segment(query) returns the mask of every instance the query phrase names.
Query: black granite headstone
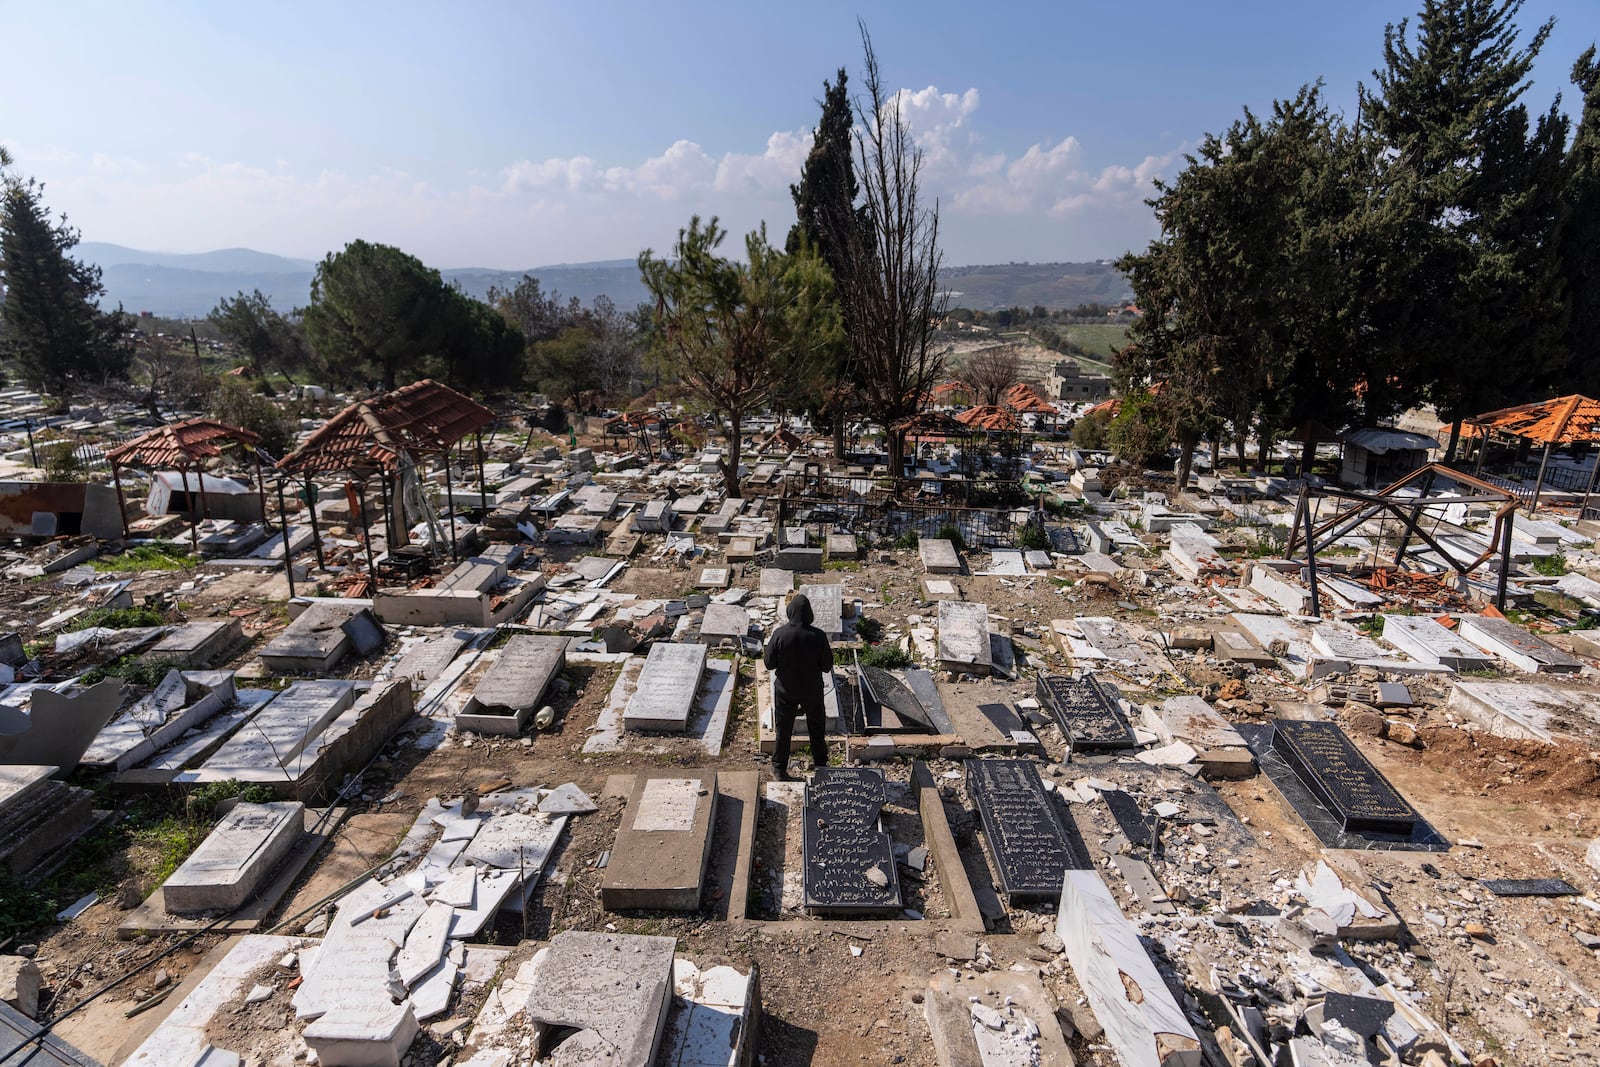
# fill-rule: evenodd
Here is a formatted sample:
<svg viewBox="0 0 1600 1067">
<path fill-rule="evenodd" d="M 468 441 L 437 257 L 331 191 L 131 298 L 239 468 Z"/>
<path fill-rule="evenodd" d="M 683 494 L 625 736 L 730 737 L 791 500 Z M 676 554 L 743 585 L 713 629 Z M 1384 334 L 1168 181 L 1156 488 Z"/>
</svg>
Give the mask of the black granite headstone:
<svg viewBox="0 0 1600 1067">
<path fill-rule="evenodd" d="M 1132 728 L 1114 696 L 1089 673 L 1076 678 L 1040 672 L 1036 685 L 1036 693 L 1041 705 L 1050 711 L 1068 743 L 1073 752 L 1111 751 L 1134 747 L 1136 742 Z"/>
<path fill-rule="evenodd" d="M 1409 836 L 1420 816 L 1385 777 L 1369 762 L 1335 723 L 1323 721 L 1277 720 L 1274 724 L 1272 746 L 1316 798 L 1342 823 L 1344 830 Z"/>
<path fill-rule="evenodd" d="M 1089 867 L 1081 848 L 1075 848 L 1058 811 L 1041 782 L 1035 763 L 1026 760 L 1004 759 L 968 759 L 965 763 L 967 785 L 981 818 L 984 834 L 1003 889 L 1012 900 L 1059 900 L 1065 870 Z"/>
<path fill-rule="evenodd" d="M 1337 1022 L 1364 1038 L 1373 1039 L 1382 1031 L 1385 1023 L 1394 1014 L 1395 1003 L 1383 998 L 1344 994 L 1331 990 L 1325 994 L 1323 1002 L 1325 1020 Z"/>
<path fill-rule="evenodd" d="M 806 788 L 802 830 L 804 900 L 808 910 L 837 914 L 861 914 L 896 911 L 901 907 L 898 874 L 890 835 L 879 828 L 879 816 L 885 797 L 882 773 L 869 768 L 818 768 Z M 872 874 L 875 869 L 884 884 L 879 885 Z"/>
</svg>

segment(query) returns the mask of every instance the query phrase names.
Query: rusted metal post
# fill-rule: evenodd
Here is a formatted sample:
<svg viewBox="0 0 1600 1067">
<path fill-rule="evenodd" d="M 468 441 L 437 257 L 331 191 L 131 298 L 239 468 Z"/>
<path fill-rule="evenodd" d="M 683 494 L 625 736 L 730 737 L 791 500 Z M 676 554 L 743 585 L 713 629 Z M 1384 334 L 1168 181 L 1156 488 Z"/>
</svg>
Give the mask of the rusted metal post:
<svg viewBox="0 0 1600 1067">
<path fill-rule="evenodd" d="M 280 525 L 283 538 L 284 566 L 289 596 L 291 600 L 296 596 L 293 572 L 293 557 L 288 516 L 283 488 L 283 477 L 277 480 L 277 496 L 280 513 Z M 261 468 L 258 461 L 258 475 Z M 263 510 L 263 519 L 265 520 L 265 510 Z"/>
<path fill-rule="evenodd" d="M 194 554 L 199 557 L 198 538 L 197 530 L 199 519 L 194 516 L 193 500 L 189 490 L 188 479 L 188 468 L 186 466 L 179 468 L 185 497 L 186 510 L 191 519 L 191 537 Z"/>
<path fill-rule="evenodd" d="M 1547 467 L 1554 443 L 1553 439 L 1545 445 L 1540 464 L 1535 488 L 1530 508 L 1530 518 L 1536 515 L 1543 487 Z"/>
<path fill-rule="evenodd" d="M 1497 582 L 1495 605 L 1497 610 L 1503 612 L 1505 608 L 1508 578 L 1511 562 L 1511 546 L 1514 522 L 1515 510 L 1507 512 L 1502 537 L 1500 567 Z"/>
<path fill-rule="evenodd" d="M 447 504 L 449 515 L 450 539 L 452 558 L 452 562 L 459 562 L 456 527 L 455 507 L 453 493 L 453 484 L 449 456 L 449 450 L 447 446 L 443 453 L 444 472 L 446 476 Z"/>
<path fill-rule="evenodd" d="M 119 509 L 119 517 L 124 540 L 129 538 L 129 528 L 127 519 L 125 498 L 123 486 L 120 477 L 120 468 L 118 464 L 111 463 L 111 472 L 117 497 Z"/>
<path fill-rule="evenodd" d="M 316 512 L 316 491 L 308 475 L 305 480 L 305 498 L 309 514 L 309 519 L 313 535 L 315 553 L 319 569 L 326 569 L 324 551 L 320 536 L 320 530 Z"/>
<path fill-rule="evenodd" d="M 371 580 L 373 593 L 377 590 L 378 580 L 374 556 L 371 544 L 370 525 L 366 504 L 364 483 L 356 482 L 355 487 L 362 527 L 362 538 L 369 567 L 369 576 Z"/>
</svg>

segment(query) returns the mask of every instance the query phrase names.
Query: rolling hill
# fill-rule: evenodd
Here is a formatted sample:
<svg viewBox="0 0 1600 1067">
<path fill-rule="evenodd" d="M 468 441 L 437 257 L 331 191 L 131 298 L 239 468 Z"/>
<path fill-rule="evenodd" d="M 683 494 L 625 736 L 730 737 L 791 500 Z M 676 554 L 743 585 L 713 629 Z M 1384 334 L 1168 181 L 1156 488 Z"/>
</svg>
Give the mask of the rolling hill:
<svg viewBox="0 0 1600 1067">
<path fill-rule="evenodd" d="M 260 288 L 280 310 L 306 305 L 316 261 L 284 257 L 242 248 L 187 254 L 149 252 L 106 243 L 82 242 L 74 254 L 101 267 L 107 291 L 103 304 L 170 317 L 202 317 L 223 297 Z M 954 306 L 985 310 L 1013 305 L 1070 308 L 1086 302 L 1112 303 L 1126 298 L 1130 292 L 1124 279 L 1113 268 L 1099 263 L 1011 264 L 945 268 L 942 278 Z M 492 287 L 510 288 L 526 273 L 538 277 L 545 289 L 588 303 L 601 294 L 626 309 L 647 299 L 634 261 L 623 259 L 586 263 L 566 263 L 514 271 L 468 267 L 441 271 L 444 277 L 474 297 L 485 298 Z"/>
</svg>

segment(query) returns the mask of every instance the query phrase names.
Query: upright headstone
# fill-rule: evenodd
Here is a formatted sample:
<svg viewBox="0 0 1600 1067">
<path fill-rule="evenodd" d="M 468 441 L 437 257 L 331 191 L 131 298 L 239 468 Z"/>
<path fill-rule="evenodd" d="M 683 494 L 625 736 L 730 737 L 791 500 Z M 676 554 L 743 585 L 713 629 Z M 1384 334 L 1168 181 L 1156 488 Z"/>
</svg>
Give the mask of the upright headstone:
<svg viewBox="0 0 1600 1067">
<path fill-rule="evenodd" d="M 1337 725 L 1328 721 L 1279 720 L 1274 723 L 1273 748 L 1287 763 L 1310 792 L 1333 814 L 1347 831 L 1409 836 L 1420 817 L 1389 781 L 1366 759 Z"/>
<path fill-rule="evenodd" d="M 1085 673 L 1076 678 L 1041 672 L 1036 681 L 1036 693 L 1041 705 L 1051 713 L 1073 752 L 1113 751 L 1133 747 L 1136 743 L 1132 728 L 1115 697 L 1091 674 Z"/>
<path fill-rule="evenodd" d="M 609 910 L 639 909 L 693 911 L 699 907 L 715 822 L 718 777 L 713 770 L 638 773 L 601 884 L 601 903 Z"/>
<path fill-rule="evenodd" d="M 235 806 L 163 885 L 163 896 L 167 912 L 179 914 L 213 911 L 231 911 L 246 902 L 294 846 L 304 830 L 304 806 L 297 802 L 278 802 L 262 804 L 242 803 Z"/>
<path fill-rule="evenodd" d="M 965 762 L 966 781 L 980 816 L 986 841 L 1004 892 L 1014 901 L 1059 899 L 1064 870 L 1087 866 L 1069 840 L 1057 809 L 1043 787 L 1035 763 L 1023 759 L 970 759 Z"/>
<path fill-rule="evenodd" d="M 868 768 L 819 768 L 806 786 L 802 833 L 804 902 L 807 909 L 823 914 L 869 914 L 900 909 L 898 874 L 891 837 L 881 829 L 879 815 L 885 801 L 884 780 L 881 772 Z"/>
<path fill-rule="evenodd" d="M 988 608 L 986 604 L 963 601 L 939 601 L 937 609 L 937 657 L 940 666 L 947 670 L 986 674 L 992 669 L 993 659 L 988 630 Z"/>
<path fill-rule="evenodd" d="M 805 596 L 811 605 L 814 617 L 814 624 L 831 638 L 837 639 L 843 636 L 843 614 L 842 587 L 837 584 L 804 584 L 799 587 L 796 594 Z"/>
<path fill-rule="evenodd" d="M 687 728 L 706 663 L 707 649 L 704 644 L 685 644 L 658 642 L 652 646 L 639 677 L 636 691 L 624 712 L 624 728 L 631 731 L 683 733 Z"/>
</svg>

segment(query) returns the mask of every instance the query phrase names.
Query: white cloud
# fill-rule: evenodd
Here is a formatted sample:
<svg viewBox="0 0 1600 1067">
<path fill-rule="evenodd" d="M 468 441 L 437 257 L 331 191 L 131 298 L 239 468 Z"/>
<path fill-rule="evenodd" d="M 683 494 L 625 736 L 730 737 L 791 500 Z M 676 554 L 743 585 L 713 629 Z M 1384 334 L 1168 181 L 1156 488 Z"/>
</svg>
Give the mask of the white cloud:
<svg viewBox="0 0 1600 1067">
<path fill-rule="evenodd" d="M 600 160 L 587 155 L 513 160 L 496 169 L 470 168 L 423 177 L 390 167 L 362 175 L 335 169 L 308 171 L 289 159 L 269 157 L 262 165 L 214 159 L 197 150 L 167 160 L 75 155 L 34 148 L 29 160 L 51 161 L 52 200 L 69 209 L 87 237 L 149 247 L 213 248 L 251 243 L 284 253 L 314 256 L 356 237 L 395 243 L 439 266 L 520 266 L 632 255 L 642 246 L 666 247 L 691 214 L 718 215 L 734 236 L 764 222 L 781 234 L 793 215 L 788 186 L 797 180 L 813 139 L 809 129 L 775 131 L 754 151 L 709 152 L 696 140 L 681 137 L 642 161 Z M 1094 147 L 1067 133 L 1009 152 L 985 138 L 978 89 L 952 92 L 929 86 L 893 95 L 924 156 L 924 192 L 943 206 L 948 262 L 970 262 L 1008 258 L 1061 259 L 1108 254 L 1149 239 L 1155 228 L 1143 200 L 1151 194 L 1151 179 L 1170 172 L 1182 148 L 1127 164 L 1090 159 Z"/>
</svg>

